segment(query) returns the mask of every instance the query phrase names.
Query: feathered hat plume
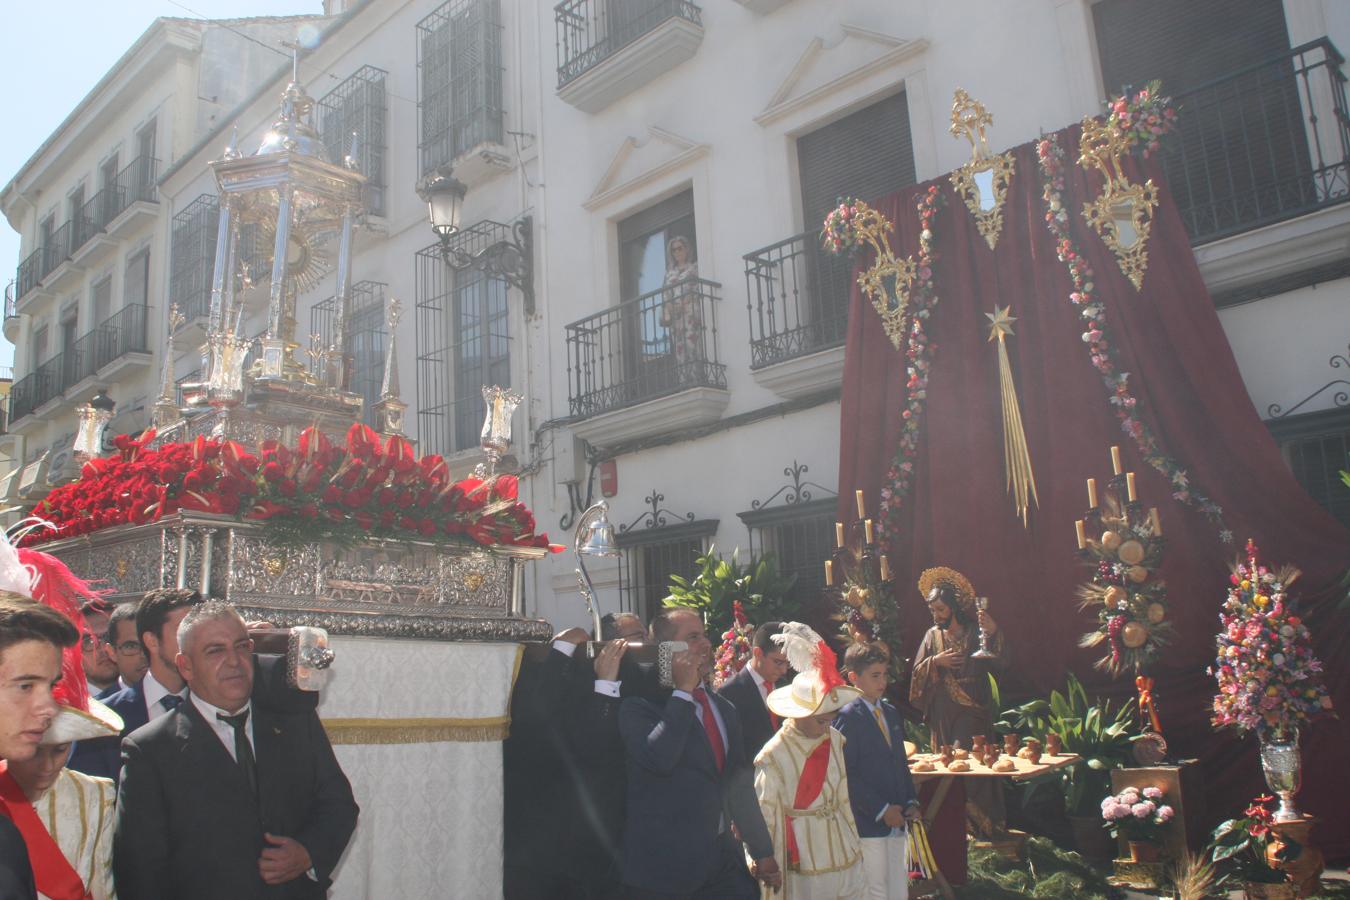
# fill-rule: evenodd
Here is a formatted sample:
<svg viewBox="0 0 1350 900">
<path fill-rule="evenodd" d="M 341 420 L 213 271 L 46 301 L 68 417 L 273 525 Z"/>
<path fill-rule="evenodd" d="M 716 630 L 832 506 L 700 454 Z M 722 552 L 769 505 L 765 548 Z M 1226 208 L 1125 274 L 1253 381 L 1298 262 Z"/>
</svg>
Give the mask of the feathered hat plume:
<svg viewBox="0 0 1350 900">
<path fill-rule="evenodd" d="M 799 673 L 815 672 L 819 680 L 822 692 L 827 691 L 847 684 L 838 671 L 836 654 L 822 637 L 808 626 L 798 622 L 786 622 L 780 634 L 774 635 L 772 639 L 781 646 L 790 666 Z"/>
</svg>

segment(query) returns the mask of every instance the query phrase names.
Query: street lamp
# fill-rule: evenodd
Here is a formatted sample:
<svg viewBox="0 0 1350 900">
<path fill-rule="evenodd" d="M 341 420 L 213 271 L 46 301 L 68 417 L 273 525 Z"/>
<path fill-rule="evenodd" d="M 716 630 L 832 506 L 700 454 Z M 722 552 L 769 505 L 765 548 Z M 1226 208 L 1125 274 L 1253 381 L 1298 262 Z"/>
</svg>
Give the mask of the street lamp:
<svg viewBox="0 0 1350 900">
<path fill-rule="evenodd" d="M 417 193 L 427 204 L 430 224 L 439 242 L 442 257 L 451 268 L 479 270 L 490 277 L 500 278 L 523 293 L 526 315 L 534 314 L 532 216 L 522 217 L 511 226 L 511 238 L 497 241 L 473 253 L 465 252 L 453 238 L 460 233 L 463 201 L 468 189 L 464 183 L 455 178 L 449 165 L 444 165 L 432 171 L 417 184 Z"/>
<path fill-rule="evenodd" d="M 596 603 L 593 583 L 586 569 L 585 558 L 589 556 L 600 558 L 616 558 L 622 554 L 614 542 L 614 528 L 607 518 L 608 504 L 603 500 L 588 508 L 581 516 L 574 536 L 574 552 L 577 556 L 579 567 L 576 571 L 581 592 L 593 619 L 595 641 L 601 640 L 601 618 Z"/>
</svg>

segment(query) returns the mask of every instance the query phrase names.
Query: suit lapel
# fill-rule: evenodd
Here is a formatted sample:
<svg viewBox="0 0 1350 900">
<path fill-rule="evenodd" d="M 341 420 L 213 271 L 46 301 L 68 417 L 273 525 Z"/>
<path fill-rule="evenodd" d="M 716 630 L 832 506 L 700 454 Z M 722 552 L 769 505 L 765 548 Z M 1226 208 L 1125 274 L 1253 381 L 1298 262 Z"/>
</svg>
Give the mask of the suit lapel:
<svg viewBox="0 0 1350 900">
<path fill-rule="evenodd" d="M 245 797 L 251 808 L 257 809 L 257 798 L 253 796 L 242 771 L 215 731 L 206 721 L 194 703 L 188 698 L 173 715 L 178 716 L 177 733 L 183 753 L 189 758 L 189 762 L 201 772 L 219 773 L 220 784 L 228 786 L 228 792 Z M 258 728 L 255 722 L 255 743 Z"/>
</svg>

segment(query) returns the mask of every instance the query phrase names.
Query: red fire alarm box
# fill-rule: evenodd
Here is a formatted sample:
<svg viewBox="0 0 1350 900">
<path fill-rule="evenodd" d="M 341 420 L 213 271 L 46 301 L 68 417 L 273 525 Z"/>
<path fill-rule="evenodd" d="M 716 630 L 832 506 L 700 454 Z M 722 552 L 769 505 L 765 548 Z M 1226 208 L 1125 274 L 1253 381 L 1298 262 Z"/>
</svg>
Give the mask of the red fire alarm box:
<svg viewBox="0 0 1350 900">
<path fill-rule="evenodd" d="M 612 498 L 618 494 L 617 461 L 611 459 L 600 463 L 598 467 L 601 494 L 605 498 Z"/>
</svg>

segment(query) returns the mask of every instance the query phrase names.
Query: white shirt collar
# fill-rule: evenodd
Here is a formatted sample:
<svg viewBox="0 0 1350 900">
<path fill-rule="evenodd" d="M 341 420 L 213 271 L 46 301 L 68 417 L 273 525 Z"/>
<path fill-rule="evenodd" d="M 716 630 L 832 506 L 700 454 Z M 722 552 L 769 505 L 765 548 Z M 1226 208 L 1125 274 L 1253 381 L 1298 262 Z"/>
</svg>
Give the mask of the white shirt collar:
<svg viewBox="0 0 1350 900">
<path fill-rule="evenodd" d="M 170 691 L 155 678 L 152 671 L 147 670 L 142 683 L 148 717 L 152 720 L 168 711 L 160 702 L 164 697 L 175 693 L 179 696 L 185 696 L 186 688 L 179 692 Z"/>
<path fill-rule="evenodd" d="M 245 724 L 245 731 L 251 746 L 257 747 L 254 738 L 254 721 L 251 712 L 251 700 L 235 713 L 229 713 L 224 709 L 214 706 L 195 694 L 189 692 L 189 698 L 218 737 L 231 757 L 237 759 L 235 755 L 235 737 L 234 728 L 230 723 L 220 720 L 217 715 L 236 715 L 246 711 L 250 713 Z"/>
<path fill-rule="evenodd" d="M 751 663 L 747 662 L 746 667 L 762 697 L 764 693 L 764 688 L 766 681 L 757 671 Z"/>
</svg>

